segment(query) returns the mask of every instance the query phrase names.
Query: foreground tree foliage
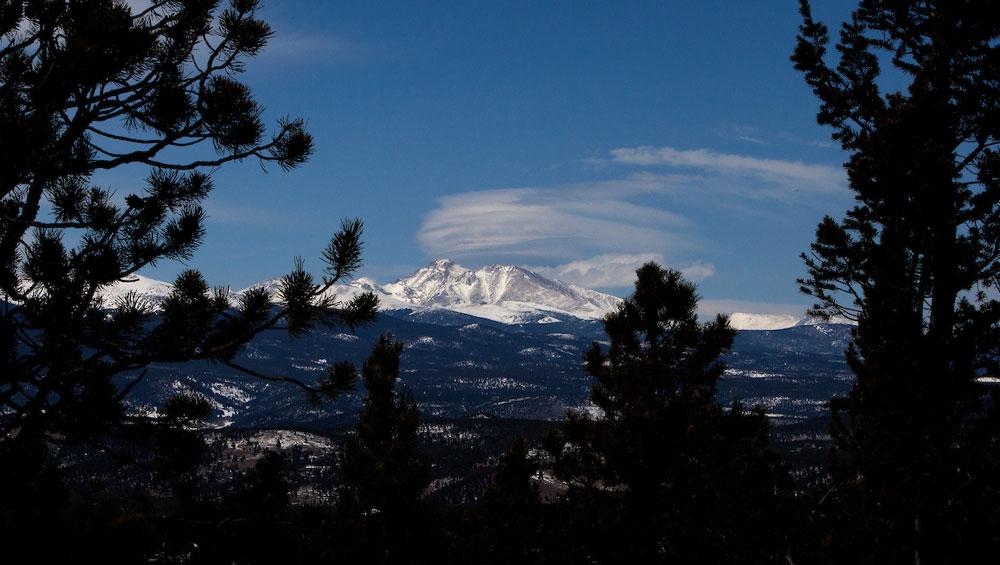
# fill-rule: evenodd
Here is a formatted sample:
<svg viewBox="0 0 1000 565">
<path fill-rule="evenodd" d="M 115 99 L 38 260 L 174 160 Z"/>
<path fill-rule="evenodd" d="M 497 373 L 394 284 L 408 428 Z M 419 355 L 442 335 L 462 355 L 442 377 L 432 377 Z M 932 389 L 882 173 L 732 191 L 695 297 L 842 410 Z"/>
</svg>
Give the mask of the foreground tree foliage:
<svg viewBox="0 0 1000 565">
<path fill-rule="evenodd" d="M 502 564 L 513 563 L 527 564 L 555 562 L 556 549 L 562 541 L 560 534 L 561 517 L 557 505 L 543 503 L 537 476 L 541 468 L 538 458 L 533 456 L 527 438 L 517 438 L 504 452 L 498 455 L 494 471 L 488 482 L 476 494 L 476 503 L 446 508 L 443 527 L 445 539 L 449 546 L 445 562 L 454 563 Z"/>
<path fill-rule="evenodd" d="M 528 442 L 522 438 L 515 441 L 500 457 L 492 480 L 483 493 L 482 506 L 478 509 L 479 517 L 480 539 L 475 548 L 478 562 L 499 564 L 510 563 L 530 564 L 551 561 L 551 547 L 558 538 L 558 530 L 551 531 L 552 512 L 543 506 L 536 480 L 540 467 L 538 461 L 530 455 Z"/>
<path fill-rule="evenodd" d="M 234 0 L 224 8 L 215 0 L 155 0 L 139 12 L 120 0 L 7 0 L 0 5 L 0 233 L 0 344 L 4 365 L 0 377 L 0 499 L 0 527 L 11 537 L 45 523 L 54 504 L 38 504 L 58 495 L 47 447 L 113 436 L 120 440 L 173 423 L 179 431 L 202 410 L 197 401 L 177 400 L 170 408 L 176 417 L 153 421 L 126 413 L 123 402 L 151 363 L 203 360 L 221 363 L 258 378 L 298 385 L 314 399 L 337 394 L 353 382 L 353 367 L 338 364 L 319 383 L 305 383 L 280 375 L 263 375 L 235 361 L 243 345 L 262 331 L 280 328 L 298 334 L 317 324 L 352 326 L 373 318 L 378 302 L 370 293 L 342 305 L 328 291 L 334 283 L 350 275 L 360 264 L 362 224 L 346 221 L 323 254 L 327 269 L 318 281 L 299 264 L 282 281 L 276 297 L 261 289 L 245 293 L 234 307 L 225 289 L 211 289 L 200 274 L 189 269 L 178 276 L 171 294 L 157 312 L 137 294 L 109 303 L 102 299 L 102 290 L 160 261 L 190 258 L 203 238 L 205 213 L 200 205 L 214 187 L 206 170 L 249 158 L 284 169 L 300 166 L 312 152 L 312 139 L 299 119 L 281 119 L 272 134 L 266 133 L 261 107 L 248 87 L 236 79 L 246 60 L 261 52 L 273 32 L 256 14 L 256 0 Z M 144 184 L 117 191 L 95 185 L 94 174 L 126 166 L 145 166 L 150 171 Z M 191 465 L 191 448 L 173 436 L 162 436 L 158 456 L 174 452 Z"/>
<path fill-rule="evenodd" d="M 715 383 L 725 367 L 718 358 L 730 348 L 735 333 L 722 315 L 703 325 L 696 318 L 697 297 L 693 286 L 677 272 L 649 263 L 638 270 L 634 293 L 604 320 L 610 344 L 606 352 L 596 343 L 586 356 L 586 369 L 595 379 L 590 399 L 600 414 L 570 413 L 564 432 L 548 439 L 549 449 L 555 456 L 557 475 L 568 483 L 565 516 L 572 524 L 563 559 L 579 562 L 764 563 L 782 559 L 784 544 L 778 492 L 783 473 L 776 456 L 768 448 L 768 425 L 763 412 L 745 412 L 737 402 L 727 410 L 715 402 Z"/>
<path fill-rule="evenodd" d="M 827 63 L 828 29 L 813 19 L 808 2 L 802 1 L 803 23 L 793 60 L 820 101 L 819 123 L 833 127 L 833 136 L 851 156 L 846 168 L 856 204 L 841 221 L 827 217 L 820 225 L 810 254 L 804 255 L 809 275 L 802 283 L 805 292 L 817 298 L 816 314 L 846 316 L 859 322 L 848 358 L 858 380 L 847 398 L 835 402 L 833 482 L 817 504 L 817 529 L 805 534 L 806 554 L 821 562 L 967 562 L 985 548 L 998 548 L 1000 504 L 1000 433 L 996 394 L 977 382 L 978 377 L 997 376 L 1000 353 L 1000 151 L 1000 20 L 996 1 L 889 1 L 863 0 L 839 34 L 837 65 Z M 902 84 L 903 90 L 887 90 L 885 84 Z"/>
<path fill-rule="evenodd" d="M 431 480 L 429 463 L 418 454 L 416 448 L 417 433 L 420 420 L 418 407 L 409 393 L 396 390 L 403 344 L 383 335 L 362 367 L 362 377 L 367 392 L 356 432 L 344 445 L 340 463 L 342 478 L 335 537 L 339 542 L 334 545 L 333 553 L 340 556 L 347 562 L 412 563 L 432 561 L 429 550 L 433 545 L 429 539 L 428 516 L 421 499 Z"/>
</svg>

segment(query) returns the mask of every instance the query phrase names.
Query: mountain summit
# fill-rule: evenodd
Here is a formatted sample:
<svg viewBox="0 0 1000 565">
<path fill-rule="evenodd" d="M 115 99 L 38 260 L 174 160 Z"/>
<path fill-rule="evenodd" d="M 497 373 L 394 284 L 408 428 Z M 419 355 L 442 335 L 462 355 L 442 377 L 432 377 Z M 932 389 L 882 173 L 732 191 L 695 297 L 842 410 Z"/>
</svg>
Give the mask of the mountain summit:
<svg viewBox="0 0 1000 565">
<path fill-rule="evenodd" d="M 560 314 L 585 319 L 599 319 L 617 306 L 621 298 L 550 279 L 523 268 L 510 265 L 489 265 L 476 270 L 471 270 L 448 260 L 439 259 L 409 276 L 382 287 L 386 294 L 407 305 L 419 308 L 442 308 L 506 323 L 557 321 Z"/>
<path fill-rule="evenodd" d="M 451 311 L 508 324 L 560 322 L 569 317 L 587 320 L 599 320 L 622 301 L 618 297 L 547 278 L 528 269 L 511 265 L 489 265 L 473 270 L 446 259 L 438 259 L 408 276 L 388 284 L 380 284 L 370 278 L 359 278 L 347 284 L 337 285 L 331 290 L 341 300 L 348 300 L 363 292 L 373 292 L 379 297 L 382 310 Z M 732 312 L 729 323 L 737 330 L 774 330 L 815 323 L 812 319 L 786 314 L 759 314 Z M 131 290 L 147 295 L 156 302 L 171 291 L 169 284 L 136 275 L 133 282 L 117 284 L 103 291 L 102 295 L 112 299 Z M 250 288 L 263 286 L 275 293 L 279 282 L 278 278 L 254 284 Z M 244 290 L 233 293 L 234 300 Z"/>
</svg>

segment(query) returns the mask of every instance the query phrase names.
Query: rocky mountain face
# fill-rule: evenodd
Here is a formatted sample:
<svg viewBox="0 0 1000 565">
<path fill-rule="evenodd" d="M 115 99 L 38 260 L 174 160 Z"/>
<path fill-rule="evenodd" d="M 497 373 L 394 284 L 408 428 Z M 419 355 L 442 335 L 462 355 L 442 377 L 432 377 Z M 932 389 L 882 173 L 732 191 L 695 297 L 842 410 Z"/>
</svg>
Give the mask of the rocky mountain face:
<svg viewBox="0 0 1000 565">
<path fill-rule="evenodd" d="M 588 320 L 599 319 L 615 308 L 621 300 L 614 296 L 549 279 L 520 267 L 508 265 L 489 265 L 476 270 L 470 270 L 448 260 L 437 260 L 408 277 L 382 287 L 387 294 L 411 307 L 425 309 L 441 308 L 506 323 L 540 322 L 550 323 L 566 316 Z"/>
</svg>

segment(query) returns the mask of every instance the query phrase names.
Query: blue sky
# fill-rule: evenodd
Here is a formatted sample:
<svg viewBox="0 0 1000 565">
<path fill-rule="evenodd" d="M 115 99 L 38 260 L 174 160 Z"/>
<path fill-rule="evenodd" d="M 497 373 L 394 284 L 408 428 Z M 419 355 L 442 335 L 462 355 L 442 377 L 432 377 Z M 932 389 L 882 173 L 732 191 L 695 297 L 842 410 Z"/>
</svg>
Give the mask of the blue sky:
<svg viewBox="0 0 1000 565">
<path fill-rule="evenodd" d="M 217 189 L 206 203 L 210 218 L 206 241 L 190 264 L 203 271 L 211 283 L 239 287 L 286 272 L 297 255 L 318 271 L 320 250 L 343 217 L 361 216 L 367 227 L 364 275 L 386 283 L 442 256 L 469 266 L 500 262 L 531 266 L 546 274 L 624 295 L 635 265 L 650 256 L 684 270 L 698 282 L 701 295 L 724 309 L 750 311 L 798 311 L 809 299 L 798 294 L 795 278 L 804 274 L 798 254 L 806 249 L 823 214 L 841 215 L 851 204 L 841 167 L 845 156 L 815 122 L 816 102 L 788 60 L 799 20 L 795 0 L 740 2 L 503 2 L 353 3 L 271 0 L 261 11 L 278 33 L 265 53 L 249 63 L 245 77 L 273 119 L 286 115 L 305 117 L 317 144 L 312 161 L 288 174 L 274 168 L 264 175 L 255 161 L 229 166 L 215 174 Z M 835 26 L 849 13 L 850 2 L 815 2 L 814 15 Z M 165 262 L 146 275 L 169 280 L 183 265 Z M 135 171 L 120 171 L 105 178 L 106 183 L 127 183 Z"/>
</svg>

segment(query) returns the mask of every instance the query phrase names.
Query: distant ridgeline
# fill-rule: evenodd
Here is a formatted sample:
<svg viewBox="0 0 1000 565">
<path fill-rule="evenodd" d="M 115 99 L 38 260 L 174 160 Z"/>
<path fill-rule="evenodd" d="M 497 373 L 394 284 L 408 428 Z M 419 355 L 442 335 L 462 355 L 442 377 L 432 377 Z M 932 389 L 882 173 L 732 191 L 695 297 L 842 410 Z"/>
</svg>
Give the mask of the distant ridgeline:
<svg viewBox="0 0 1000 565">
<path fill-rule="evenodd" d="M 437 261 L 408 277 L 384 286 L 364 278 L 336 288 L 337 296 L 345 299 L 364 291 L 377 292 L 384 310 L 378 320 L 353 332 L 322 329 L 295 339 L 278 332 L 260 336 L 240 355 L 259 370 L 311 382 L 320 378 L 329 364 L 346 359 L 361 364 L 379 335 L 389 332 L 407 344 L 402 357 L 402 384 L 414 393 L 425 417 L 498 417 L 561 420 L 568 408 L 587 410 L 586 399 L 592 382 L 582 369 L 582 355 L 592 342 L 606 339 L 600 318 L 619 303 L 619 298 L 549 279 L 519 267 L 496 265 L 473 271 L 447 261 Z M 830 396 L 846 393 L 853 378 L 842 355 L 850 339 L 850 325 L 820 323 L 778 315 L 734 314 L 733 325 L 740 330 L 717 389 L 722 402 L 738 398 L 747 406 L 761 405 L 776 423 L 793 422 L 823 414 Z M 314 406 L 305 401 L 299 388 L 249 379 L 220 364 L 152 365 L 144 382 L 133 390 L 128 403 L 135 411 L 151 411 L 169 396 L 185 390 L 204 395 L 214 407 L 211 425 L 244 427 L 287 426 L 323 427 L 354 423 L 362 394 L 352 393 L 335 402 Z M 105 291 L 108 302 L 133 289 L 155 301 L 167 295 L 170 285 L 141 277 Z M 276 284 L 272 280 L 255 286 Z"/>
</svg>

